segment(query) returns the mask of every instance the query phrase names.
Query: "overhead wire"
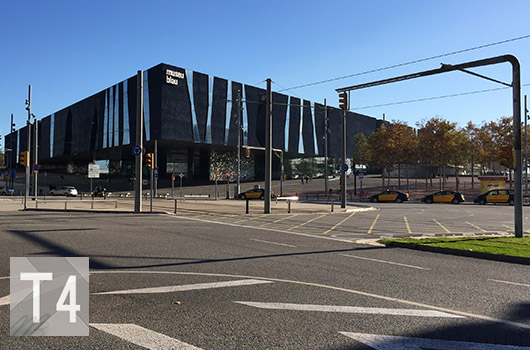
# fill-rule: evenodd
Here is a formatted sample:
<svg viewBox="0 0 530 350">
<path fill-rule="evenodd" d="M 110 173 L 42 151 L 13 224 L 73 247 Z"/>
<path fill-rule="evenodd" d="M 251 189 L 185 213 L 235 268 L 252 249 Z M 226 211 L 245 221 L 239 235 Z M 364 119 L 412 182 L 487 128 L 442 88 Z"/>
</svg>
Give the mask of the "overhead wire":
<svg viewBox="0 0 530 350">
<path fill-rule="evenodd" d="M 345 79 L 391 69 L 404 66 L 418 63 L 449 56 L 494 46 L 511 42 L 525 39 L 530 38 L 530 34 L 518 37 L 495 42 L 464 49 L 459 50 L 437 55 L 396 64 L 380 68 L 365 71 L 319 81 L 300 85 L 288 88 L 283 88 L 283 90 L 279 90 L 279 92 L 288 91 L 311 86 L 318 85 L 326 83 Z"/>
</svg>

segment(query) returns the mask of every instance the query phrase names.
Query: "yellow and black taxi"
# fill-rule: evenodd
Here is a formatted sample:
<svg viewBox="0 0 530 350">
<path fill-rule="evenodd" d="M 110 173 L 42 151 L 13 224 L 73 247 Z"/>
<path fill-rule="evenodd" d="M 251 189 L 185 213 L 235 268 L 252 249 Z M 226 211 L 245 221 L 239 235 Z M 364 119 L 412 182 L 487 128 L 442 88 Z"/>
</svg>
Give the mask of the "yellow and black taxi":
<svg viewBox="0 0 530 350">
<path fill-rule="evenodd" d="M 474 203 L 477 203 L 483 205 L 489 203 L 506 203 L 510 205 L 514 204 L 514 190 L 498 189 L 494 189 L 480 195 L 474 199 Z"/>
<path fill-rule="evenodd" d="M 396 190 L 386 190 L 382 192 L 371 196 L 370 199 L 373 202 L 393 202 L 400 203 L 404 201 L 408 201 L 409 197 L 408 193 L 404 193 Z"/>
<path fill-rule="evenodd" d="M 241 199 L 259 199 L 263 200 L 265 197 L 265 190 L 261 188 L 255 188 L 239 194 L 238 198 Z M 277 196 L 273 193 L 271 193 L 271 198 L 275 198 Z"/>
<path fill-rule="evenodd" d="M 458 192 L 446 190 L 442 191 L 427 195 L 421 198 L 421 201 L 427 203 L 449 203 L 458 204 L 465 201 L 464 195 Z"/>
</svg>

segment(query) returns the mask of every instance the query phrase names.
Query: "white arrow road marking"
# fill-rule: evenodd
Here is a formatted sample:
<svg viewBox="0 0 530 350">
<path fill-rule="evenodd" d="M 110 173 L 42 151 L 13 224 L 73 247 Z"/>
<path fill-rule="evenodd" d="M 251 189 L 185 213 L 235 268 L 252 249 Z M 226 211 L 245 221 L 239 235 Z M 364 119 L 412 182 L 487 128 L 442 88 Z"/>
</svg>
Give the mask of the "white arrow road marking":
<svg viewBox="0 0 530 350">
<path fill-rule="evenodd" d="M 153 350 L 173 349 L 176 350 L 201 350 L 201 348 L 196 347 L 168 336 L 142 327 L 134 324 L 92 324 L 91 322 L 90 326 L 101 331 L 112 335 L 134 344 Z"/>
<path fill-rule="evenodd" d="M 443 350 L 459 349 L 474 350 L 528 350 L 528 347 L 523 347 L 508 345 L 503 345 L 480 343 L 453 341 L 441 340 L 435 339 L 417 338 L 383 335 L 343 332 L 339 333 L 371 347 L 377 350 L 409 350 L 420 349 Z"/>
<path fill-rule="evenodd" d="M 185 291 L 209 289 L 216 288 L 229 287 L 244 286 L 260 284 L 273 283 L 272 281 L 249 279 L 244 280 L 228 281 L 223 282 L 203 283 L 183 285 L 171 286 L 167 286 L 148 288 L 133 289 L 94 293 L 92 293 L 98 295 L 111 294 L 150 294 L 165 293 Z"/>
<path fill-rule="evenodd" d="M 386 308 L 362 307 L 345 306 L 325 305 L 298 304 L 284 303 L 251 302 L 236 301 L 234 302 L 236 303 L 258 308 L 265 309 L 285 310 L 306 311 L 328 312 L 345 313 L 368 314 L 400 315 L 405 316 L 433 317 L 456 318 L 464 318 L 463 316 L 432 310 L 408 309 Z"/>
<path fill-rule="evenodd" d="M 9 295 L 7 296 L 1 297 L 0 300 L 0 306 L 5 305 L 9 305 L 10 303 L 10 297 Z"/>
</svg>

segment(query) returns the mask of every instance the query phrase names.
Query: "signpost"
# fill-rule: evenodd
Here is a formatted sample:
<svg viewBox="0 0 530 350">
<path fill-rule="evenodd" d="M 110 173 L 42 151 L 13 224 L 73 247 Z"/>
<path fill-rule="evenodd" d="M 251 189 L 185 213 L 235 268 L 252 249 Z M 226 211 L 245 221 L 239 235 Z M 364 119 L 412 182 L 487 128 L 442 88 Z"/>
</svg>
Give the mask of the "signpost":
<svg viewBox="0 0 530 350">
<path fill-rule="evenodd" d="M 184 176 L 185 175 L 181 172 L 180 174 L 179 172 L 180 182 L 180 195 L 181 199 L 183 197 L 182 190 L 182 180 Z"/>
<path fill-rule="evenodd" d="M 93 189 L 93 178 L 99 178 L 100 176 L 100 169 L 99 165 L 91 163 L 89 163 L 88 166 L 88 178 L 90 178 L 90 191 L 92 195 Z"/>
</svg>

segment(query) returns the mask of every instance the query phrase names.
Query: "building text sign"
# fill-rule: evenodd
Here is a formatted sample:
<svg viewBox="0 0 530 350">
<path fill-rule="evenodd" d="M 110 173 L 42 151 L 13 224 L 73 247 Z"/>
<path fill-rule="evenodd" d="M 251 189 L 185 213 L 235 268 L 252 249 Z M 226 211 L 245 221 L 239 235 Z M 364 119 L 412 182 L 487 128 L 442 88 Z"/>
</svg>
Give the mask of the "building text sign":
<svg viewBox="0 0 530 350">
<path fill-rule="evenodd" d="M 178 85 L 179 80 L 177 79 L 184 79 L 184 73 L 179 72 L 168 69 L 166 69 L 166 83 L 174 85 Z"/>
</svg>

